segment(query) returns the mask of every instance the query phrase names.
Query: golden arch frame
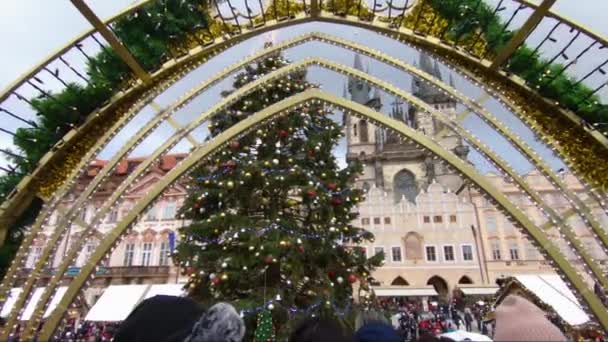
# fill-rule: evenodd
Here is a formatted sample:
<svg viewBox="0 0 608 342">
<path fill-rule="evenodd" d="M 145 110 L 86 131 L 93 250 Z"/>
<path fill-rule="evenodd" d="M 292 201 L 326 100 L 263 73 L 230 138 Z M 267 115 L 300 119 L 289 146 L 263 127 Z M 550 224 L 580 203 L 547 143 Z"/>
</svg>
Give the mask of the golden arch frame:
<svg viewBox="0 0 608 342">
<path fill-rule="evenodd" d="M 593 217 L 588 207 L 579 198 L 566 188 L 561 179 L 549 168 L 547 164 L 524 143 L 476 102 L 468 99 L 449 86 L 435 79 L 431 76 L 397 59 L 342 39 L 319 33 L 311 33 L 277 45 L 261 52 L 225 70 L 219 75 L 203 83 L 188 93 L 179 101 L 163 111 L 157 117 L 142 128 L 141 133 L 132 138 L 96 177 L 73 207 L 78 208 L 96 188 L 112 168 L 135 146 L 137 141 L 145 137 L 148 132 L 165 119 L 174 110 L 182 106 L 194 96 L 201 93 L 210 86 L 218 82 L 232 72 L 258 58 L 312 40 L 333 44 L 365 54 L 417 76 L 440 88 L 448 94 L 465 105 L 468 110 L 476 112 L 519 150 L 545 175 L 550 179 L 557 188 L 565 193 L 567 198 L 574 204 L 575 209 L 592 228 L 605 247 L 607 239 L 604 231 Z M 9 289 L 11 276 L 15 274 L 17 262 L 9 271 L 7 277 L 0 288 L 0 293 Z M 132 114 L 124 117 L 109 133 L 118 130 L 124 122 L 131 118 Z M 551 214 L 553 221 L 560 222 L 561 218 L 549 208 L 545 210 Z M 43 220 L 38 220 L 32 230 L 35 234 L 41 227 Z M 100 149 L 107 139 L 101 139 L 92 150 L 95 151 Z M 17 260 L 26 256 L 23 248 L 17 256 Z M 25 249 L 32 236 L 25 239 L 23 246 Z M 41 214 L 41 218 L 47 217 L 49 209 Z M 69 219 L 73 209 L 64 214 Z M 60 198 L 67 188 L 57 193 Z M 534 199 L 538 199 L 538 195 L 533 195 Z M 498 162 L 499 166 L 505 164 Z M 361 77 L 361 72 L 356 76 Z"/>
<path fill-rule="evenodd" d="M 352 25 L 395 36 L 400 39 L 404 40 L 433 51 L 449 52 L 445 55 L 469 61 L 472 58 L 438 42 L 434 41 L 432 37 L 421 37 L 403 28 L 397 30 L 379 22 L 367 23 L 351 17 L 339 17 L 319 11 L 316 15 L 312 13 L 311 18 L 301 14 L 294 19 L 281 22 L 269 23 L 264 27 L 247 31 L 240 35 L 226 40 L 220 39 L 211 47 L 198 49 L 185 58 L 169 62 L 159 71 L 152 76 L 157 82 L 167 75 L 172 73 L 178 75 L 203 59 L 208 53 L 219 50 L 263 32 L 274 29 L 298 24 L 315 20 L 319 21 L 332 22 L 348 25 Z M 545 174 L 556 183 L 559 188 L 566 189 L 559 182 L 559 178 L 528 148 L 529 153 L 525 151 L 526 145 L 517 146 L 528 156 L 538 158 L 534 163 Z M 577 205 L 582 208 L 582 217 L 587 217 L 601 241 L 605 244 L 607 240 L 603 230 L 596 230 L 590 211 L 586 212 L 584 203 L 579 201 Z M 514 138 L 513 142 L 517 143 L 518 139 L 511 134 L 506 134 L 497 125 L 496 129 L 509 139 Z M 145 88 L 143 85 L 139 85 L 129 91 L 137 92 Z M 35 225 L 43 225 L 44 211 Z M 110 137 L 116 131 L 107 131 L 106 137 Z M 567 196 L 572 200 L 576 201 L 576 196 L 570 197 L 566 191 Z M 484 61 L 474 62 L 484 66 Z M 81 164 L 87 161 L 88 157 L 84 157 Z M 94 151 L 93 148 L 87 156 L 91 156 Z M 472 78 L 476 78 L 474 74 L 468 73 Z M 48 205 L 44 212 L 50 212 Z M 165 85 L 156 84 L 160 89 Z M 532 127 L 537 133 L 537 127 Z M 504 75 L 497 75 L 504 78 Z M 513 84 L 520 87 L 521 85 Z"/>
<path fill-rule="evenodd" d="M 40 338 L 45 341 L 50 338 L 70 304 L 77 295 L 98 264 L 121 236 L 137 219 L 144 210 L 171 184 L 193 167 L 200 161 L 227 144 L 231 140 L 253 129 L 264 122 L 310 101 L 318 101 L 341 108 L 356 115 L 364 116 L 376 124 L 387 127 L 414 141 L 448 163 L 480 188 L 486 192 L 526 230 L 542 248 L 545 253 L 553 260 L 582 297 L 603 326 L 608 328 L 608 314 L 596 295 L 586 285 L 584 281 L 557 248 L 527 216 L 513 205 L 510 200 L 467 164 L 443 148 L 431 139 L 408 127 L 403 123 L 348 100 L 342 99 L 318 90 L 308 90 L 273 105 L 240 122 L 213 139 L 200 146 L 159 181 L 131 210 L 102 241 L 88 262 L 74 279 L 57 307 L 43 326 Z M 32 333 L 31 328 L 25 330 L 26 336 Z"/>
<path fill-rule="evenodd" d="M 175 75 L 192 68 L 209 56 L 225 49 L 244 40 L 268 31 L 281 28 L 314 21 L 335 23 L 364 28 L 405 41 L 432 52 L 452 63 L 479 83 L 484 83 L 498 89 L 506 87 L 520 90 L 543 103 L 541 110 L 559 113 L 558 118 L 571 121 L 586 135 L 591 135 L 596 146 L 608 147 L 608 140 L 597 132 L 586 130 L 578 126 L 578 121 L 574 115 L 562 109 L 556 104 L 545 100 L 533 91 L 525 86 L 515 77 L 504 74 L 496 69 L 496 64 L 488 60 L 481 60 L 443 42 L 437 38 L 418 33 L 403 27 L 398 28 L 380 20 L 367 21 L 355 16 L 338 16 L 321 9 L 319 0 L 311 0 L 307 13 L 293 13 L 292 17 L 283 20 L 269 19 L 260 27 L 242 27 L 237 35 L 216 37 L 210 45 L 196 47 L 187 52 L 186 56 L 168 61 L 158 70 L 151 75 L 149 84 L 139 83 L 119 94 L 111 104 L 94 113 L 82 127 L 67 134 L 62 141 L 64 146 L 54 153 L 46 154 L 39 167 L 18 186 L 17 191 L 13 193 L 12 198 L 0 207 L 0 222 L 3 228 L 11 224 L 33 198 L 32 188 L 37 186 L 35 180 L 40 178 L 44 173 L 45 168 L 57 160 L 76 137 L 85 135 L 94 123 L 104 119 L 108 111 L 116 109 L 118 104 L 131 101 L 133 95 L 137 96 L 146 90 L 157 89 L 160 83 L 174 81 L 166 79 L 168 75 Z M 525 0 L 512 0 L 534 10 L 533 15 L 554 18 L 568 26 L 580 31 L 602 44 L 606 43 L 605 39 L 580 25 L 551 12 L 546 4 L 553 0 L 544 0 L 540 6 Z M 109 22 L 115 20 L 136 10 L 151 0 L 147 0 L 129 8 L 112 18 Z M 529 116 L 523 119 L 531 128 L 544 137 L 543 128 L 536 124 L 533 118 Z M 31 71 L 21 80 L 9 87 L 9 92 L 45 66 L 42 64 Z M 534 25 L 526 23 L 520 30 L 522 35 L 527 35 L 534 29 Z M 50 56 L 49 61 L 61 55 L 68 48 L 67 46 Z M 512 100 L 502 95 L 498 90 L 494 95 L 498 95 L 513 108 Z M 550 133 L 548 139 L 552 148 L 560 150 L 560 145 L 554 142 Z M 597 187 L 608 186 L 594 179 L 592 186 Z M 68 45 L 74 45 L 92 31 L 76 39 Z M 509 55 L 514 49 L 506 49 L 500 54 Z M 487 72 L 491 79 L 478 73 Z M 576 170 L 571 163 L 565 158 L 571 169 Z M 0 240 L 6 231 L 4 228 L 0 233 Z M 5 98 L 8 92 L 4 92 L 0 98 Z"/>
<path fill-rule="evenodd" d="M 357 70 L 318 59 L 309 60 L 291 65 L 270 75 L 275 78 L 307 65 L 317 64 L 333 70 L 340 71 L 346 74 L 363 79 L 411 102 L 431 113 L 435 117 L 443 121 L 449 126 L 454 127 L 456 131 L 465 137 L 477 148 L 495 162 L 502 168 L 539 203 L 544 210 L 549 211 L 549 207 L 543 204 L 542 199 L 526 185 L 524 180 L 516 174 L 492 152 L 482 145 L 477 144 L 472 136 L 461 128 L 448 121 L 441 115 L 422 102 L 400 91 L 386 83 Z M 179 137 L 166 142 L 127 179 L 121 185 L 108 202 L 112 203 L 131 185 L 132 181 L 140 175 L 162 152 L 173 144 L 179 142 Z M 41 299 L 39 306 L 44 306 L 55 286 L 60 279 L 71 259 L 79 252 L 77 244 L 69 252 L 65 262 L 59 267 L 56 275 L 52 279 Z M 17 302 L 16 308 L 23 306 L 32 287 L 46 260 L 52 251 L 51 247 L 47 248 L 27 283 L 23 292 Z M 605 279 L 593 261 L 586 253 L 582 245 L 574 243 L 578 251 L 585 259 L 592 270 L 604 285 Z M 89 227 L 98 219 L 103 218 L 109 209 L 107 204 L 100 211 Z M 51 239 L 50 247 L 59 241 L 61 231 L 57 230 Z M 249 85 L 245 92 L 264 83 L 268 79 L 261 79 Z M 413 69 L 413 72 L 437 85 L 437 81 L 428 76 Z M 161 116 L 159 120 L 152 122 L 145 126 L 151 129 L 159 124 L 165 116 Z M 570 241 L 575 241 L 574 235 L 568 228 L 564 228 L 567 237 Z M 18 312 L 12 312 L 9 318 L 9 324 L 15 321 Z M 93 181 L 92 192 L 96 184 L 100 183 L 103 176 L 103 171 L 98 179 Z M 452 94 L 456 92 L 443 84 L 438 84 Z M 90 192 L 85 192 L 80 200 L 85 202 Z M 123 147 L 125 153 L 135 144 L 128 144 Z M 194 128 L 205 119 L 200 119 L 196 124 L 192 125 L 190 129 Z M 107 171 L 111 170 L 115 164 L 109 163 Z M 214 83 L 216 79 L 212 79 L 204 84 Z M 188 131 L 180 129 L 178 132 L 186 131 L 181 136 L 182 138 Z M 119 153 L 115 162 L 119 161 L 121 157 Z M 31 324 L 36 321 L 34 316 Z M 202 86 L 196 89 L 205 88 Z"/>
<path fill-rule="evenodd" d="M 312 65 L 316 65 L 364 80 L 411 103 L 429 113 L 435 118 L 441 121 L 463 137 L 475 148 L 491 160 L 511 177 L 525 191 L 531 196 L 541 209 L 551 214 L 552 219 L 556 220 L 562 231 L 587 263 L 591 270 L 604 286 L 608 284 L 599 267 L 588 254 L 573 232 L 543 200 L 522 178 L 494 153 L 488 148 L 481 144 L 468 132 L 425 103 L 389 84 L 355 69 L 317 58 L 313 58 L 289 65 L 251 83 L 230 96 L 186 127 L 180 128 L 172 138 L 164 143 L 122 182 L 87 226 L 83 234 L 93 233 L 93 226 L 108 213 L 113 203 L 119 200 L 124 193 L 133 183 L 157 158 L 187 135 L 189 131 L 197 127 L 221 108 L 234 101 L 243 95 L 271 80 L 282 77 L 296 70 Z M 23 307 L 46 261 L 52 255 L 54 248 L 60 240 L 70 222 L 70 217 L 92 194 L 95 189 L 128 151 L 136 146 L 136 142 L 143 139 L 143 133 L 159 125 L 168 113 L 164 113 L 145 125 L 141 133 L 136 135 L 105 167 L 78 198 L 70 211 L 66 213 L 51 236 L 50 241 L 27 281 L 8 320 L 9 324 L 14 322 L 18 316 L 18 308 Z M 70 264 L 70 262 L 78 255 L 83 241 L 72 246 L 64 257 L 64 261 L 60 264 L 43 294 L 39 304 L 41 310 Z M 195 89 L 191 94 L 196 94 L 208 84 L 216 82 L 217 79 L 211 79 Z M 3 286 L 5 292 L 10 288 L 10 276 Z M 191 96 L 186 96 L 173 106 L 179 106 Z M 38 224 L 32 228 L 32 233 L 38 232 L 42 226 Z M 12 266 L 11 271 L 17 268 L 18 261 Z M 432 80 L 427 74 L 422 76 Z"/>
</svg>

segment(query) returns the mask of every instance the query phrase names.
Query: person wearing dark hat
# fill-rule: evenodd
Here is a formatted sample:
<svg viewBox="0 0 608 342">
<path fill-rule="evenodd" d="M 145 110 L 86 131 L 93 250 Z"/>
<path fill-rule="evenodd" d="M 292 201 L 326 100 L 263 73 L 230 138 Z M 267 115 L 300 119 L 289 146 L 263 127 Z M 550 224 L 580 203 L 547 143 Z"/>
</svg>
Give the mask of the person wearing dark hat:
<svg viewBox="0 0 608 342">
<path fill-rule="evenodd" d="M 242 320 L 233 307 L 225 303 L 219 303 L 206 310 L 192 299 L 172 296 L 154 296 L 140 303 L 121 325 L 116 334 L 113 341 L 118 342 L 199 342 L 240 342 L 245 334 L 245 326 Z"/>
<path fill-rule="evenodd" d="M 400 342 L 401 339 L 393 327 L 383 322 L 376 321 L 378 322 L 368 322 L 358 330 L 355 334 L 353 341 L 358 342 Z"/>
<path fill-rule="evenodd" d="M 514 295 L 508 295 L 495 310 L 496 327 L 493 341 L 567 341 L 567 339 L 560 330 L 547 319 L 544 312 L 532 303 L 522 297 Z"/>
<path fill-rule="evenodd" d="M 292 333 L 289 338 L 289 342 L 347 342 L 351 341 L 351 337 L 341 326 L 338 322 L 332 319 L 314 317 L 303 320 Z"/>
</svg>

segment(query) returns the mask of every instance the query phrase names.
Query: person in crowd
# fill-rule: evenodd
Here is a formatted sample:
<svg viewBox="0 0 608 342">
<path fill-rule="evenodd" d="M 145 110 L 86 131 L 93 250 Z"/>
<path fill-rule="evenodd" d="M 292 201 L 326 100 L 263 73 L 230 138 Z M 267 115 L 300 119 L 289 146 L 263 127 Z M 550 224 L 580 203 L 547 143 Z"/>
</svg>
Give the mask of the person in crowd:
<svg viewBox="0 0 608 342">
<path fill-rule="evenodd" d="M 496 329 L 494 335 L 494 341 L 498 342 L 505 341 L 567 341 L 567 339 L 561 331 L 547 319 L 544 312 L 532 303 L 522 297 L 514 295 L 508 295 L 495 310 Z"/>
<path fill-rule="evenodd" d="M 419 335 L 422 335 L 431 333 L 432 329 L 432 325 L 429 319 L 425 318 L 423 318 L 418 324 Z"/>
<path fill-rule="evenodd" d="M 368 322 L 355 332 L 353 342 L 401 342 L 402 340 L 393 327 L 385 322 L 377 321 Z"/>
<path fill-rule="evenodd" d="M 471 332 L 472 330 L 472 325 L 473 317 L 470 311 L 470 310 L 465 309 L 464 319 L 465 323 L 466 331 Z"/>
<path fill-rule="evenodd" d="M 474 316 L 473 316 L 477 323 L 477 327 L 478 331 L 482 331 L 482 323 L 483 317 L 482 310 L 481 308 L 477 308 L 474 312 Z"/>
<path fill-rule="evenodd" d="M 241 342 L 245 333 L 245 325 L 242 319 L 233 307 L 226 303 L 217 303 L 205 311 L 200 305 L 191 299 L 171 296 L 155 296 L 141 302 L 131 313 L 121 325 L 113 341 L 118 342 L 152 342 L 156 341 L 175 342 Z"/>
<path fill-rule="evenodd" d="M 294 330 L 289 338 L 289 342 L 342 342 L 353 341 L 350 335 L 343 329 L 339 323 L 334 320 L 328 319 L 324 319 L 317 317 L 312 317 L 305 320 Z"/>
</svg>

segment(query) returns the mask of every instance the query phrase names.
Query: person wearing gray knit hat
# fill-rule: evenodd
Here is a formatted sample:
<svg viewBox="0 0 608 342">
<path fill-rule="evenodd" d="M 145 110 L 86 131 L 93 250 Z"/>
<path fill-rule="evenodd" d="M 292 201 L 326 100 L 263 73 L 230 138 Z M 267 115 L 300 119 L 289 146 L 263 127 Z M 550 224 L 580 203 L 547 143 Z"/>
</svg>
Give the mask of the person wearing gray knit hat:
<svg viewBox="0 0 608 342">
<path fill-rule="evenodd" d="M 547 319 L 544 312 L 532 303 L 522 297 L 514 295 L 508 295 L 495 310 L 496 328 L 494 337 L 494 341 L 498 342 L 503 341 L 567 341 L 567 339 L 561 331 Z"/>
<path fill-rule="evenodd" d="M 241 342 L 245 333 L 245 325 L 243 320 L 233 307 L 226 303 L 217 303 L 210 308 L 205 312 L 194 326 L 191 333 L 183 342 Z"/>
</svg>

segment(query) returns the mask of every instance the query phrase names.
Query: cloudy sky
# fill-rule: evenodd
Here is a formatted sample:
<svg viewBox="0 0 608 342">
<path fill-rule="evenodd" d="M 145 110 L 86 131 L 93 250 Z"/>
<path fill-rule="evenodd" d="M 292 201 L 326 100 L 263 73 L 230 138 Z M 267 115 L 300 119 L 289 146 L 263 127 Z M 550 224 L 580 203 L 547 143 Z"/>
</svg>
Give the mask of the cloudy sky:
<svg viewBox="0 0 608 342">
<path fill-rule="evenodd" d="M 6 87 L 16 78 L 73 37 L 90 27 L 68 0 L 9 0 L 0 2 L 0 39 L 6 48 L 0 59 L 0 88 Z M 408 62 L 413 62 L 419 54 L 410 48 L 405 48 L 388 39 L 360 29 L 339 27 L 335 25 L 312 23 L 269 33 L 264 36 L 249 40 L 225 52 L 211 63 L 207 63 L 156 99 L 159 104 L 168 105 L 183 93 L 223 68 L 260 49 L 266 40 L 278 41 L 311 31 L 322 31 L 376 48 Z M 608 35 L 608 26 L 605 21 L 605 15 L 608 11 L 608 1 L 588 0 L 558 0 L 554 9 L 577 21 L 583 21 L 585 25 L 604 35 Z M 529 172 L 530 165 L 522 158 L 501 138 L 490 130 L 477 118 L 471 117 L 463 124 L 474 132 L 486 132 L 481 139 L 505 157 L 522 172 Z M 312 56 L 316 56 L 351 65 L 353 58 L 352 52 L 316 43 L 310 43 L 286 51 L 287 57 L 295 61 Z M 552 166 L 557 169 L 564 166 L 532 138 L 531 132 L 524 127 L 506 110 L 495 101 L 489 100 L 487 106 L 493 113 L 521 135 L 551 161 Z M 230 79 L 212 89 L 175 115 L 177 120 L 186 124 L 220 98 L 219 91 L 230 88 Z M 410 89 L 411 77 L 375 61 L 365 59 L 370 68 L 370 73 L 404 89 Z M 326 90 L 341 96 L 346 79 L 341 75 L 324 70 L 311 69 L 308 79 L 321 85 Z M 134 123 L 127 127 L 104 151 L 100 156 L 106 158 L 112 155 L 123 142 L 142 125 L 153 116 L 153 112 L 147 107 Z M 136 1 L 129 0 L 87 0 L 88 4 L 104 19 Z M 132 156 L 148 154 L 173 131 L 169 127 L 162 126 L 134 152 Z M 601 51 L 594 50 L 572 68 L 575 73 L 584 75 L 587 69 L 605 58 Z M 542 49 L 548 53 L 558 51 L 572 35 L 566 30 L 559 28 L 554 35 L 559 41 Z M 457 86 L 467 95 L 475 99 L 481 94 L 481 90 L 455 75 Z M 492 170 L 480 157 L 473 154 L 471 158 L 482 171 Z M 388 112 L 393 98 L 383 93 L 384 112 Z M 543 36 L 538 34 L 529 38 L 529 44 L 536 44 Z M 512 26 L 520 25 L 526 16 L 522 15 L 513 20 Z M 10 136 L 2 135 L 0 139 L 0 146 L 10 142 Z M 549 22 L 541 24 L 542 32 L 547 32 L 553 25 Z M 502 15 L 510 15 L 514 8 L 509 5 Z M 447 75 L 449 70 L 442 66 L 443 75 Z M 188 145 L 182 144 L 177 149 L 185 149 Z M 576 42 L 582 46 L 585 41 Z"/>
</svg>

